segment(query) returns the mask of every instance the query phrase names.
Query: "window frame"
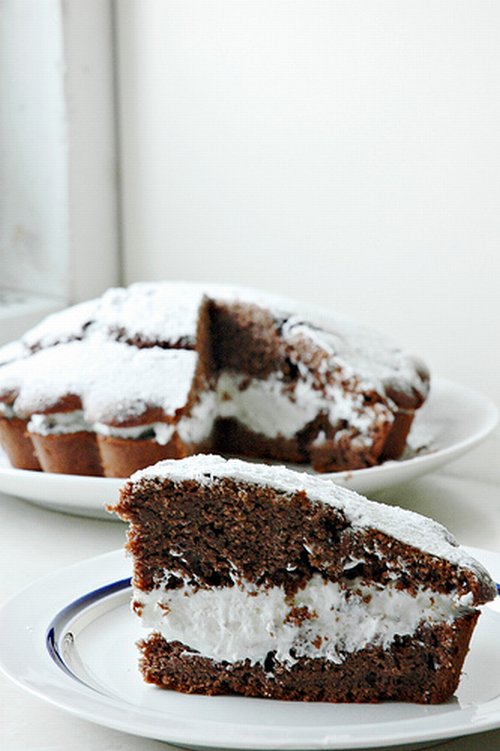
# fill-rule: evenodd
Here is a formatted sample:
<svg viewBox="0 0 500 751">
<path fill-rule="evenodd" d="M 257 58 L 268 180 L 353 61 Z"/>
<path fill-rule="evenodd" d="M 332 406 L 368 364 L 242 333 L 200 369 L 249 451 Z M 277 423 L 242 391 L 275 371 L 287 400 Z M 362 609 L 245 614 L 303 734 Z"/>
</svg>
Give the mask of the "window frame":
<svg viewBox="0 0 500 751">
<path fill-rule="evenodd" d="M 0 343 L 13 339 L 48 313 L 99 294 L 107 287 L 121 283 L 119 200 L 119 147 L 116 100 L 115 11 L 113 0 L 30 0 L 21 4 L 16 0 L 2 0 L 3 73 L 0 89 L 0 106 L 6 114 L 0 121 L 0 152 L 7 156 L 0 171 L 0 181 L 3 185 L 3 228 L 0 233 Z"/>
</svg>

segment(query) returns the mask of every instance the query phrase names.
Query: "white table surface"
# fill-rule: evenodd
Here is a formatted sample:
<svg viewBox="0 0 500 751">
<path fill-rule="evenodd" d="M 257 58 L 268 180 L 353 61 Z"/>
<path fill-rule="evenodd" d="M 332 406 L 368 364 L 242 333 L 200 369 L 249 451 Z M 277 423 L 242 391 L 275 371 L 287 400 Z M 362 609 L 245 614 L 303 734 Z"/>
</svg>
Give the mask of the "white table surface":
<svg viewBox="0 0 500 751">
<path fill-rule="evenodd" d="M 0 602 L 36 579 L 65 566 L 123 546 L 126 525 L 114 522 L 100 521 L 48 511 L 15 498 L 0 495 L 0 569 L 3 574 L 0 581 Z M 402 505 L 435 518 L 447 526 L 463 544 L 500 552 L 500 428 L 494 434 L 467 456 L 439 471 L 413 482 L 378 493 L 376 499 Z M 0 675 L 0 751 L 88 751 L 92 749 L 108 749 L 112 751 L 150 751 L 171 748 L 168 744 L 137 738 L 74 718 L 23 691 L 4 677 Z M 439 743 L 432 747 L 449 751 L 471 751 L 479 748 L 483 751 L 500 750 L 500 730 Z"/>
</svg>

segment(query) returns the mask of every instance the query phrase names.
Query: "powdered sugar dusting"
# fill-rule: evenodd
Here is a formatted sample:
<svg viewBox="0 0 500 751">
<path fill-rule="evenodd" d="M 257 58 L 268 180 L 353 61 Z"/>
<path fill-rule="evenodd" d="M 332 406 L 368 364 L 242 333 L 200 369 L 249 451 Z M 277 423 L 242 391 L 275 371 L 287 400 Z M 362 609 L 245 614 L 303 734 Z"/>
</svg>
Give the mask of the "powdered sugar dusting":
<svg viewBox="0 0 500 751">
<path fill-rule="evenodd" d="M 165 350 L 157 347 L 141 350 L 121 343 L 94 338 L 82 341 L 74 341 L 37 352 L 30 358 L 4 367 L 1 372 L 2 388 L 20 393 L 14 405 L 17 414 L 28 415 L 50 408 L 66 395 L 71 394 L 81 398 L 85 419 L 88 423 L 117 421 L 117 414 L 121 423 L 133 418 L 138 418 L 151 407 L 160 407 L 166 416 L 174 416 L 177 410 L 184 407 L 188 397 L 197 362 L 197 353 L 186 350 Z"/>
<path fill-rule="evenodd" d="M 174 344 L 180 342 L 187 346 L 193 346 L 195 342 L 199 311 L 204 299 L 232 302 L 241 301 L 274 308 L 281 303 L 281 299 L 255 289 L 226 285 L 162 281 L 160 282 L 138 282 L 126 288 L 114 288 L 107 291 L 101 298 L 95 318 L 95 326 L 105 332 L 119 331 L 132 340 L 135 336 L 144 342 L 169 342 Z"/>
<path fill-rule="evenodd" d="M 166 460 L 132 475 L 130 482 L 139 483 L 143 481 L 168 479 L 175 482 L 193 480 L 206 486 L 224 477 L 238 482 L 249 483 L 272 488 L 290 495 L 302 491 L 306 493 L 310 500 L 334 506 L 343 512 L 353 527 L 378 530 L 408 545 L 476 572 L 478 576 L 490 578 L 480 564 L 459 547 L 455 539 L 445 527 L 433 520 L 408 510 L 371 501 L 348 489 L 336 485 L 331 480 L 291 470 L 283 466 L 272 466 L 231 459 L 227 460 L 217 455 L 197 455 L 179 460 Z"/>
<path fill-rule="evenodd" d="M 72 306 L 49 316 L 23 336 L 22 341 L 27 348 L 43 348 L 66 342 L 83 337 L 85 329 L 95 318 L 99 303 L 99 299 L 94 299 Z"/>
<path fill-rule="evenodd" d="M 404 352 L 385 336 L 341 314 L 328 311 L 327 315 L 300 305 L 296 301 L 254 289 L 222 285 L 165 281 L 161 282 L 139 282 L 127 288 L 111 288 L 99 299 L 86 302 L 50 316 L 24 336 L 23 341 L 29 347 L 44 347 L 82 337 L 86 329 L 113 336 L 118 332 L 127 339 L 137 338 L 144 342 L 168 342 L 193 347 L 195 343 L 199 310 L 204 298 L 229 302 L 240 301 L 270 308 L 278 318 L 286 318 L 282 331 L 285 340 L 293 341 L 297 336 L 308 338 L 335 360 L 335 367 L 342 365 L 346 377 L 355 377 L 367 388 L 373 388 L 383 394 L 389 386 L 412 395 L 414 387 L 423 394 L 427 393 L 427 383 L 420 375 L 422 364 Z M 304 314 L 297 312 L 302 307 Z"/>
<path fill-rule="evenodd" d="M 194 347 L 198 322 L 199 309 L 204 297 L 204 290 L 202 286 L 196 286 L 185 283 L 176 284 L 166 283 L 137 283 L 126 289 L 122 288 L 110 289 L 102 297 L 97 316 L 98 326 L 111 331 L 121 331 L 129 338 L 139 338 L 145 342 L 170 342 L 174 344 L 180 342 Z"/>
<path fill-rule="evenodd" d="M 327 329 L 318 329 L 296 316 L 291 317 L 285 324 L 282 333 L 285 339 L 291 341 L 300 336 L 310 339 L 328 354 L 331 366 L 341 367 L 345 378 L 357 379 L 362 387 L 368 389 L 373 388 L 383 395 L 390 386 L 411 395 L 415 389 L 426 395 L 428 391 L 428 382 L 422 378 L 420 371 L 425 368 L 418 360 L 404 352 L 385 336 L 346 317 L 335 313 Z"/>
<path fill-rule="evenodd" d="M 15 341 L 5 345 L 0 348 L 0 366 L 4 365 L 10 362 L 20 359 L 25 356 L 25 349 L 20 341 Z"/>
</svg>

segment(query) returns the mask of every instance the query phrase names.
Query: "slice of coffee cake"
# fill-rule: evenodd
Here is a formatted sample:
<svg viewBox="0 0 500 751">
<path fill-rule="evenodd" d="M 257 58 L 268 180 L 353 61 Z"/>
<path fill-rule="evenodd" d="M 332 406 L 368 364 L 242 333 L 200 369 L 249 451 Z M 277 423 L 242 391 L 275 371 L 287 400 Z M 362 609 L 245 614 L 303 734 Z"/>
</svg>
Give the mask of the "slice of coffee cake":
<svg viewBox="0 0 500 751">
<path fill-rule="evenodd" d="M 431 703 L 447 701 L 455 691 L 480 605 L 496 596 L 495 586 L 483 568 L 456 544 L 452 536 L 440 524 L 407 510 L 374 503 L 325 479 L 281 468 L 200 455 L 181 460 L 168 460 L 134 474 L 124 487 L 115 511 L 130 524 L 128 547 L 134 558 L 134 609 L 152 633 L 140 645 L 142 671 L 147 682 L 179 691 L 211 694 L 232 693 L 281 699 L 341 702 L 373 702 L 387 699 Z"/>
</svg>

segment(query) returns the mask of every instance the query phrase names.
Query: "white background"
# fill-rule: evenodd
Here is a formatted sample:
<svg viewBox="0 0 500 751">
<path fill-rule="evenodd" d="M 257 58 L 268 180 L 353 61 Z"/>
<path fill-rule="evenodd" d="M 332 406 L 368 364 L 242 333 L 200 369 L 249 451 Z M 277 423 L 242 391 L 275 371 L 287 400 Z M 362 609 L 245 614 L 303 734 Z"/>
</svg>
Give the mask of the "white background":
<svg viewBox="0 0 500 751">
<path fill-rule="evenodd" d="M 120 129 L 125 280 L 168 278 L 209 279 L 261 286 L 339 309 L 383 329 L 426 358 L 434 372 L 474 386 L 500 401 L 499 357 L 500 219 L 500 3 L 477 0 L 466 2 L 441 0 L 354 2 L 319 0 L 119 0 Z"/>
</svg>

